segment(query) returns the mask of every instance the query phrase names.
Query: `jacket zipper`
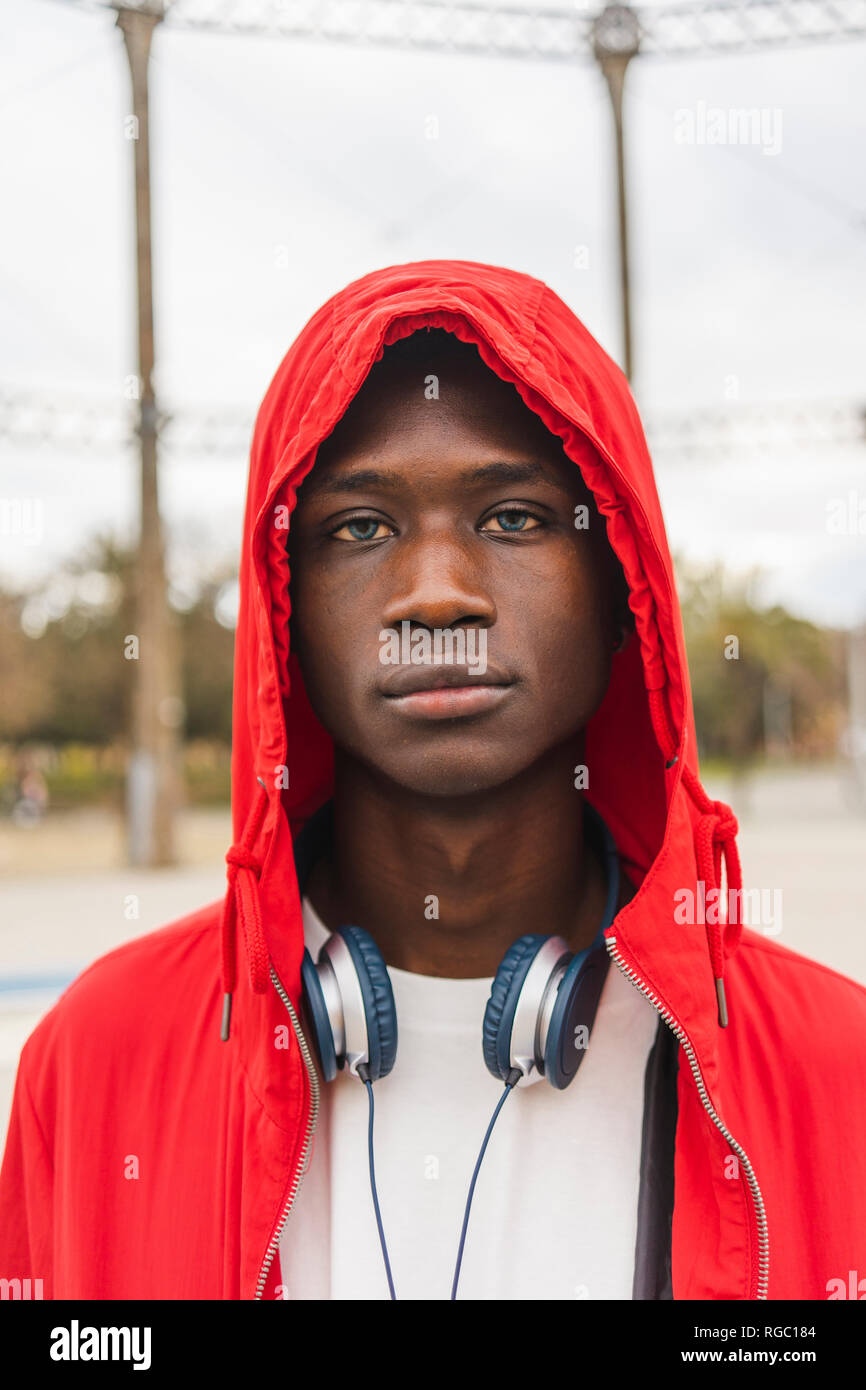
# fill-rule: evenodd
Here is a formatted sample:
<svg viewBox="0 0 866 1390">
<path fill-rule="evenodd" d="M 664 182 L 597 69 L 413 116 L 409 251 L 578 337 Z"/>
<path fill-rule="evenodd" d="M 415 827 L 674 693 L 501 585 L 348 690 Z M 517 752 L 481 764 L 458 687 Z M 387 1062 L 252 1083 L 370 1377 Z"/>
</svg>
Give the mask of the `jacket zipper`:
<svg viewBox="0 0 866 1390">
<path fill-rule="evenodd" d="M 750 1193 L 758 1234 L 758 1272 L 756 1300 L 766 1300 L 769 1274 L 769 1244 L 766 1214 L 762 1195 L 750 1161 L 742 1147 L 734 1138 L 712 1106 L 693 1047 L 685 1032 L 645 982 L 627 964 L 617 948 L 616 938 L 605 938 L 608 954 L 622 974 L 651 1004 L 674 1034 L 686 1055 L 703 1107 L 721 1133 L 742 1166 Z M 307 1042 L 300 1027 L 295 1009 L 272 965 L 269 971 L 275 988 L 289 1014 L 309 1078 L 312 1103 L 299 1166 L 295 1173 L 290 1192 L 277 1227 L 270 1240 L 258 1278 L 255 1300 L 261 1299 L 279 1242 L 309 1163 L 310 1151 L 320 1103 L 320 1083 Z"/>
<path fill-rule="evenodd" d="M 769 1274 L 769 1244 L 766 1214 L 762 1195 L 750 1161 L 743 1149 L 730 1133 L 713 1107 L 708 1094 L 693 1047 L 684 1031 L 650 988 L 625 961 L 617 948 L 616 937 L 606 938 L 606 946 L 610 957 L 621 972 L 653 1006 L 676 1037 L 687 1057 L 703 1107 L 721 1133 L 736 1156 L 745 1174 L 751 1198 L 758 1234 L 758 1266 L 756 1300 L 766 1300 Z"/>
<path fill-rule="evenodd" d="M 309 1080 L 312 1103 L 299 1164 L 295 1172 L 288 1198 L 277 1227 L 270 1240 L 258 1278 L 254 1300 L 261 1300 L 271 1266 L 299 1188 L 308 1167 L 313 1134 L 316 1126 L 320 1099 L 320 1083 L 309 1047 L 300 1027 L 295 1009 L 272 964 L 270 970 L 271 979 L 277 992 L 288 1011 L 306 1068 Z"/>
</svg>

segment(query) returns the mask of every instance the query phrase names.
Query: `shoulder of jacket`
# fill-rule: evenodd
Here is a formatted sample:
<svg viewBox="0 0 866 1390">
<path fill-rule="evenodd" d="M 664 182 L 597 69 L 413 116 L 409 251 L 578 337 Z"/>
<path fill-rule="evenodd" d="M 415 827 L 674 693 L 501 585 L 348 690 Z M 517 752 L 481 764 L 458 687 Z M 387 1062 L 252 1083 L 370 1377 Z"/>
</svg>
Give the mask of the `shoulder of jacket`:
<svg viewBox="0 0 866 1390">
<path fill-rule="evenodd" d="M 866 988 L 858 982 L 751 929 L 744 929 L 739 949 L 729 964 L 730 986 L 728 1000 L 730 1015 L 742 1017 L 741 1040 L 751 1040 L 747 1044 L 784 1057 L 787 1075 L 800 1072 L 814 1079 L 816 1066 L 824 1065 L 851 1076 L 858 1086 L 866 1083 Z"/>
<path fill-rule="evenodd" d="M 766 956 L 766 964 L 776 976 L 785 975 L 792 978 L 809 979 L 809 983 L 824 996 L 848 997 L 866 1007 L 866 986 L 832 967 L 804 955 L 752 929 L 744 928 L 740 945 L 734 963 L 742 951 L 747 959 L 750 955 L 755 962 Z"/>
</svg>

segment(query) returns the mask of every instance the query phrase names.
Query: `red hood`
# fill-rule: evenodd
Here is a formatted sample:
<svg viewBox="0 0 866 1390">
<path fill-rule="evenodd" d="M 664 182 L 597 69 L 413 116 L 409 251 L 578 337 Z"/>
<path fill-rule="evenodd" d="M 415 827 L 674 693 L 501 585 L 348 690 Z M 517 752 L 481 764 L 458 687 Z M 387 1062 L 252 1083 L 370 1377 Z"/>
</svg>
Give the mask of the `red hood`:
<svg viewBox="0 0 866 1390">
<path fill-rule="evenodd" d="M 676 890 L 718 887 L 724 855 L 731 887 L 739 886 L 735 822 L 726 805 L 710 801 L 701 790 L 681 618 L 666 535 L 646 441 L 626 378 L 559 297 L 540 281 L 514 271 L 472 262 L 437 260 L 390 267 L 364 276 L 333 297 L 309 321 L 283 359 L 262 402 L 254 429 L 240 571 L 240 606 L 235 655 L 232 804 L 235 844 L 229 852 L 229 885 L 223 924 L 223 988 L 267 991 L 270 961 L 291 996 L 298 998 L 303 927 L 290 838 L 332 792 L 332 744 L 308 705 L 297 661 L 289 649 L 290 519 L 298 487 L 314 464 L 318 445 L 328 436 L 388 344 L 423 326 L 440 327 L 475 345 L 488 368 L 514 385 L 529 408 L 557 435 L 591 488 L 628 581 L 638 637 L 617 660 L 606 699 L 587 729 L 586 758 L 592 770 L 591 800 L 607 821 L 637 892 L 609 930 L 621 954 L 686 1032 L 695 1048 L 709 1093 L 716 1083 L 718 1021 L 715 983 L 738 942 L 740 927 L 682 926 L 673 921 Z M 289 787 L 279 790 L 281 768 L 288 767 Z"/>
</svg>

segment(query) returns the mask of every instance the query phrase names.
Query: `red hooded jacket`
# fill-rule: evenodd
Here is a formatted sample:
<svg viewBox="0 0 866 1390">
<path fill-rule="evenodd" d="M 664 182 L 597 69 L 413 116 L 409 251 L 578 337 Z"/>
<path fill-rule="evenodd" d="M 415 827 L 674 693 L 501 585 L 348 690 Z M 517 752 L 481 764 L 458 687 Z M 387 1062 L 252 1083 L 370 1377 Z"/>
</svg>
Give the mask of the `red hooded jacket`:
<svg viewBox="0 0 866 1390">
<path fill-rule="evenodd" d="M 626 379 L 563 302 L 539 280 L 497 267 L 461 261 L 430 261 L 381 269 L 348 286 L 317 311 L 286 354 L 263 400 L 254 430 L 240 572 L 241 598 L 236 642 L 232 784 L 234 843 L 228 854 L 228 897 L 102 957 L 77 978 L 35 1030 L 22 1051 L 0 1184 L 0 1278 L 42 1279 L 45 1298 L 255 1299 L 279 1297 L 279 1239 L 312 1152 L 320 1084 L 298 1021 L 303 930 L 291 838 L 332 792 L 332 746 L 310 710 L 289 641 L 289 573 L 286 541 L 297 488 L 385 345 L 423 326 L 439 326 L 474 344 L 490 370 L 513 385 L 584 472 L 628 581 L 638 637 L 617 660 L 608 694 L 586 733 L 592 800 L 608 823 L 637 892 L 606 933 L 612 961 L 652 1003 L 680 1041 L 671 1276 L 675 1299 L 823 1299 L 866 1269 L 866 989 L 738 924 L 682 925 L 674 919 L 675 893 L 740 887 L 735 817 L 700 788 L 685 649 L 669 551 L 646 443 Z M 224 993 L 233 994 L 229 1041 L 220 1037 Z"/>
</svg>

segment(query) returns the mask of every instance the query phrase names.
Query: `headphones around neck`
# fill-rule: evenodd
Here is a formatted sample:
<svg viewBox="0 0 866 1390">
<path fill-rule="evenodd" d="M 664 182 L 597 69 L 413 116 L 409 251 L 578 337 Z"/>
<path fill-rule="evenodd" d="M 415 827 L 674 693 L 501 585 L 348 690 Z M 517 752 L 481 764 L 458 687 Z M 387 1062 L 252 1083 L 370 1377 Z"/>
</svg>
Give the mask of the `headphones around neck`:
<svg viewBox="0 0 866 1390">
<path fill-rule="evenodd" d="M 562 937 L 527 933 L 512 944 L 495 974 L 482 1025 L 483 1057 L 490 1073 L 506 1084 L 489 1124 L 474 1168 L 465 1209 L 451 1293 L 456 1300 L 473 1194 L 492 1129 L 508 1095 L 519 1084 L 531 1084 L 543 1077 L 558 1090 L 569 1086 L 585 1055 L 609 963 L 602 935 L 615 916 L 619 891 L 619 863 L 613 838 L 597 811 L 585 802 L 587 832 L 602 853 L 607 871 L 608 891 L 602 924 L 590 946 L 574 955 Z M 375 1179 L 373 1134 L 374 1108 L 372 1083 L 388 1075 L 396 1062 L 398 1033 L 395 1002 L 386 964 L 371 934 L 357 926 L 343 926 L 329 936 L 315 963 L 305 948 L 301 968 L 302 1002 L 324 1079 L 331 1082 L 345 1066 L 366 1085 L 369 1103 L 368 1152 L 371 1192 L 390 1296 L 396 1298 Z M 332 803 L 328 802 L 308 821 L 294 843 L 297 877 L 302 898 L 312 865 L 333 835 Z"/>
<path fill-rule="evenodd" d="M 603 920 L 591 945 L 573 954 L 562 937 L 530 933 L 519 937 L 508 950 L 495 975 L 482 1023 L 482 1047 L 485 1064 L 493 1077 L 507 1083 L 517 1070 L 520 1078 L 510 1084 L 529 1085 L 543 1078 L 560 1091 L 572 1082 L 587 1049 L 609 963 L 602 935 L 615 917 L 619 891 L 619 861 L 612 836 L 598 812 L 585 801 L 587 835 L 601 852 L 607 872 L 608 888 Z M 395 1003 L 386 964 L 371 934 L 359 926 L 343 926 L 331 934 L 314 963 L 308 949 L 304 951 L 301 973 L 304 1006 L 324 1081 L 332 1081 L 344 1067 L 364 1082 L 380 1080 L 391 1072 L 396 1061 L 398 1033 Z M 307 822 L 295 841 L 295 861 L 301 897 L 313 865 L 332 837 L 333 821 L 332 802 L 328 802 Z"/>
</svg>

